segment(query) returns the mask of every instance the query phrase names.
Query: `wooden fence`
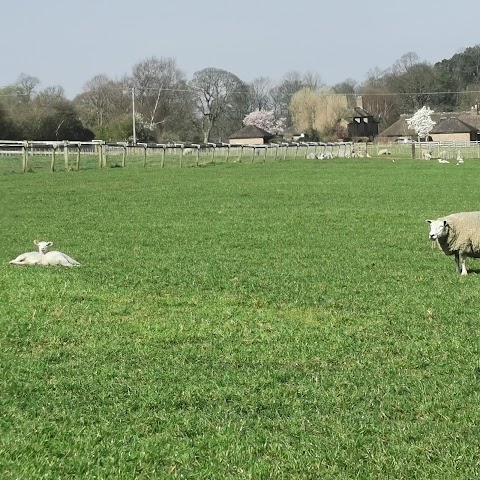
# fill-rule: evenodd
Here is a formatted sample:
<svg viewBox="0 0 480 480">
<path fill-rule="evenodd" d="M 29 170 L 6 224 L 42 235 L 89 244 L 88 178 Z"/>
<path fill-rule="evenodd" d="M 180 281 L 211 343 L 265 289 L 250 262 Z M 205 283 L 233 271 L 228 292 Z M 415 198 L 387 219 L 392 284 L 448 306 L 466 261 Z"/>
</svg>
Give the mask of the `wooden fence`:
<svg viewBox="0 0 480 480">
<path fill-rule="evenodd" d="M 459 152 L 465 158 L 480 158 L 480 142 L 423 142 L 383 144 L 342 142 L 329 143 L 317 142 L 296 142 L 260 145 L 232 145 L 224 143 L 189 144 L 177 143 L 173 144 L 141 143 L 134 145 L 123 143 L 107 143 L 103 141 L 83 142 L 65 141 L 61 142 L 49 141 L 0 141 L 0 157 L 12 156 L 21 159 L 21 172 L 27 172 L 34 157 L 49 157 L 50 171 L 63 170 L 81 170 L 84 157 L 96 158 L 96 168 L 105 168 L 109 166 L 124 167 L 131 161 L 144 166 L 157 165 L 164 169 L 168 158 L 169 165 L 174 164 L 180 167 L 189 166 L 197 166 L 219 162 L 238 162 L 304 158 L 336 158 L 377 156 L 380 150 L 387 149 L 393 157 L 422 159 L 422 153 L 428 151 L 432 157 L 449 159 L 456 158 Z"/>
</svg>

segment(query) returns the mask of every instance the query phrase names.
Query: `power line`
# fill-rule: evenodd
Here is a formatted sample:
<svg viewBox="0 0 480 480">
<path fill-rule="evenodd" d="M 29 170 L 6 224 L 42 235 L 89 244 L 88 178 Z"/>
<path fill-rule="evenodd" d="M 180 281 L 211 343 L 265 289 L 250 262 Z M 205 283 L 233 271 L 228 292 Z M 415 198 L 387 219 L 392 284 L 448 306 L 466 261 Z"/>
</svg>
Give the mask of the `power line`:
<svg viewBox="0 0 480 480">
<path fill-rule="evenodd" d="M 447 91 L 411 92 L 374 92 L 352 93 L 330 93 L 326 92 L 324 93 L 316 92 L 318 96 L 391 96 L 424 95 L 445 95 L 480 94 L 480 90 L 464 90 L 462 91 Z M 189 92 L 200 89 L 196 88 L 168 88 L 144 87 L 140 90 L 147 91 L 158 91 L 160 90 L 168 92 Z M 0 94 L 0 97 L 7 97 L 28 96 L 32 93 L 12 93 L 8 94 Z M 108 88 L 108 90 L 122 91 L 127 95 L 127 88 L 118 87 L 114 88 Z M 245 91 L 233 91 L 228 94 L 249 94 Z M 85 92 L 83 93 L 98 92 L 101 90 L 97 89 Z M 128 87 L 129 91 L 133 87 Z"/>
</svg>

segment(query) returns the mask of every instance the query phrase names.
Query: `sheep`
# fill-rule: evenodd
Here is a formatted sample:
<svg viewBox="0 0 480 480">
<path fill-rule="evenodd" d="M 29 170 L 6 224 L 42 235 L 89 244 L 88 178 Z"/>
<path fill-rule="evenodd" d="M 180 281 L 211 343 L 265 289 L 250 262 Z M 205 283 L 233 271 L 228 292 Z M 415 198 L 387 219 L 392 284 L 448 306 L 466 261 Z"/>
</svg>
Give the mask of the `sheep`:
<svg viewBox="0 0 480 480">
<path fill-rule="evenodd" d="M 378 151 L 378 155 L 380 156 L 383 155 L 389 155 L 392 153 L 387 149 L 382 149 Z"/>
<path fill-rule="evenodd" d="M 34 240 L 34 244 L 38 246 L 38 251 L 31 252 L 27 252 L 18 256 L 14 259 L 9 262 L 10 264 L 19 265 L 34 265 L 41 264 L 42 259 L 44 254 L 48 251 L 48 247 L 53 243 L 47 242 Z"/>
<path fill-rule="evenodd" d="M 431 152 L 427 151 L 423 151 L 422 154 L 422 158 L 425 160 L 431 160 L 432 157 Z"/>
<path fill-rule="evenodd" d="M 440 247 L 446 255 L 455 255 L 456 271 L 463 276 L 467 275 L 466 262 L 466 257 L 476 258 L 480 258 L 480 211 L 473 212 L 464 212 L 451 214 L 447 216 L 438 218 L 437 220 L 425 220 L 430 226 L 429 238 L 433 241 L 437 241 Z"/>
<path fill-rule="evenodd" d="M 460 151 L 458 151 L 457 154 L 457 161 L 456 165 L 460 165 L 464 163 L 464 160 L 462 156 L 461 155 Z"/>
<path fill-rule="evenodd" d="M 438 161 L 438 163 L 444 164 L 448 164 L 451 163 L 447 160 L 439 158 Z"/>
<path fill-rule="evenodd" d="M 34 244 L 38 246 L 39 252 L 29 252 L 20 255 L 8 263 L 18 265 L 36 265 L 51 266 L 55 265 L 68 266 L 80 266 L 79 262 L 64 253 L 57 251 L 48 251 L 49 247 L 53 245 L 53 242 L 47 241 L 40 241 L 34 240 Z"/>
<path fill-rule="evenodd" d="M 183 150 L 183 154 L 185 155 L 189 155 L 193 154 L 193 149 L 191 148 L 184 148 Z"/>
<path fill-rule="evenodd" d="M 312 152 L 313 153 L 309 153 L 306 158 L 309 159 L 316 159 L 318 158 L 316 154 Z"/>
<path fill-rule="evenodd" d="M 71 257 L 62 252 L 58 251 L 48 251 L 43 257 L 40 264 L 42 265 L 57 266 L 57 265 L 71 267 L 80 266 L 81 264 Z"/>
</svg>

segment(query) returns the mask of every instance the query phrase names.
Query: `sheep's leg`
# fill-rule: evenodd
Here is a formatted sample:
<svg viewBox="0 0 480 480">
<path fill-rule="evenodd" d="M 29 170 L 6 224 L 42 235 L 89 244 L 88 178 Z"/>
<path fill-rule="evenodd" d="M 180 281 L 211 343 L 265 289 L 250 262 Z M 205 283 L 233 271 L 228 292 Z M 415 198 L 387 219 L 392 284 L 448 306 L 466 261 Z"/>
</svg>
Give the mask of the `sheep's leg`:
<svg viewBox="0 0 480 480">
<path fill-rule="evenodd" d="M 460 253 L 458 253 L 459 263 L 459 267 L 461 271 L 461 275 L 464 276 L 468 275 L 467 274 L 466 263 L 466 257 L 464 256 Z"/>
<path fill-rule="evenodd" d="M 14 259 L 9 262 L 10 264 L 19 265 L 33 265 L 38 263 L 37 252 L 27 252 L 29 253 L 25 253 L 18 256 Z"/>
<path fill-rule="evenodd" d="M 459 275 L 462 272 L 461 265 L 460 255 L 459 252 L 455 252 L 455 257 L 456 271 Z"/>
</svg>

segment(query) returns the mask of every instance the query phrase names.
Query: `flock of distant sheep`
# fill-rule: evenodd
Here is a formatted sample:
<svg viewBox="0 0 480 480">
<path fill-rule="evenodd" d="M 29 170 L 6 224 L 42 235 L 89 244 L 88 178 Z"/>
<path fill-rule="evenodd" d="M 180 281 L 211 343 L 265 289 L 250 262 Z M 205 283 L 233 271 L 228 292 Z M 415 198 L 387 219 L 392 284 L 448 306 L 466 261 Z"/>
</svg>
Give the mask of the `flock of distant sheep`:
<svg viewBox="0 0 480 480">
<path fill-rule="evenodd" d="M 438 163 L 444 164 L 448 164 L 451 162 L 446 158 L 447 156 L 447 152 L 442 150 L 439 154 L 437 159 Z M 433 156 L 431 151 L 425 151 L 422 151 L 422 159 L 427 160 L 435 160 Z M 462 156 L 460 151 L 457 151 L 456 165 L 460 165 L 464 163 L 464 160 Z"/>
</svg>

